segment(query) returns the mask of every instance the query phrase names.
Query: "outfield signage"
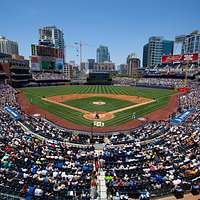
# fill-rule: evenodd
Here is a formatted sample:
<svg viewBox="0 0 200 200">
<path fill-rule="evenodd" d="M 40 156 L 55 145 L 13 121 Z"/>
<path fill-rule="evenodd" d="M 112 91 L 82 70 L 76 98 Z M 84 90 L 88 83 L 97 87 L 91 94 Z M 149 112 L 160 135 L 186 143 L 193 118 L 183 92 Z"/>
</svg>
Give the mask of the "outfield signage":
<svg viewBox="0 0 200 200">
<path fill-rule="evenodd" d="M 189 110 L 177 116 L 173 119 L 171 121 L 172 124 L 178 125 L 182 123 L 187 120 L 192 113 L 193 113 L 194 109 L 189 109 Z"/>
<path fill-rule="evenodd" d="M 20 118 L 20 114 L 19 113 L 14 111 L 11 107 L 7 106 L 4 108 L 5 111 L 11 115 L 14 119 L 19 120 Z"/>
<path fill-rule="evenodd" d="M 190 91 L 190 88 L 184 87 L 182 88 L 178 88 L 178 91 L 184 93 L 186 93 Z"/>
<path fill-rule="evenodd" d="M 170 62 L 174 62 L 187 61 L 198 61 L 198 55 L 197 53 L 195 54 L 188 54 L 172 55 L 163 55 L 162 58 L 162 63 Z"/>
</svg>

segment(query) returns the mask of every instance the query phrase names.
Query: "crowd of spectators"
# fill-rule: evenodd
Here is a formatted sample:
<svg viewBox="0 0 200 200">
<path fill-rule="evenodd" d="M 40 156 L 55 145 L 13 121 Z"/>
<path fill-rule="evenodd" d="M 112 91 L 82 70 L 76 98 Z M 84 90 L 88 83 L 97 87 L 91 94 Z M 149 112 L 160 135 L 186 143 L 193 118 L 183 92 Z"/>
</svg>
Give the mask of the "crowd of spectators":
<svg viewBox="0 0 200 200">
<path fill-rule="evenodd" d="M 36 117 L 26 116 L 26 119 L 24 123 L 27 127 L 35 133 L 48 139 L 55 140 L 62 142 L 67 142 L 79 144 L 90 144 L 90 138 L 88 135 L 80 134 L 74 134 L 74 132 L 72 131 L 68 131 L 68 130 L 57 127 L 53 124 L 49 123 L 50 122 L 40 117 Z"/>
<path fill-rule="evenodd" d="M 17 103 L 16 99 L 16 95 L 17 91 L 9 85 L 7 84 L 0 84 L 0 109 L 1 107 L 4 108 L 6 106 L 8 106 L 12 108 L 14 110 L 21 113 L 21 108 L 19 104 Z"/>
<path fill-rule="evenodd" d="M 200 106 L 200 90 L 199 92 L 200 87 L 198 87 L 194 85 L 191 84 L 190 91 L 191 92 L 186 95 L 181 95 L 179 99 L 179 106 L 182 111 L 186 110 L 190 108 L 199 108 Z"/>
<path fill-rule="evenodd" d="M 108 144 L 103 148 L 103 153 L 98 156 L 96 155 L 89 136 L 74 133 L 52 125 L 51 123 L 44 119 L 23 114 L 23 119 L 20 124 L 4 111 L 0 109 L 0 188 L 0 192 L 23 196 L 30 199 L 34 198 L 37 199 L 92 199 L 96 196 L 97 175 L 94 165 L 98 160 L 101 164 L 100 165 L 106 173 L 105 177 L 108 195 L 108 199 L 121 199 L 136 198 L 143 195 L 143 197 L 154 196 L 159 196 L 170 193 L 178 189 L 185 191 L 189 190 L 194 187 L 199 187 L 200 181 L 200 91 L 200 86 L 193 84 L 189 93 L 180 95 L 178 105 L 178 114 L 182 113 L 191 108 L 195 109 L 191 119 L 180 125 L 175 126 L 170 123 L 170 119 L 165 121 L 156 121 L 148 122 L 126 134 L 122 133 L 108 136 Z M 0 85 L 0 108 L 8 105 L 20 113 L 20 107 L 15 98 L 16 91 L 8 85 Z M 79 144 L 86 144 L 83 146 L 73 146 L 74 143 Z M 90 189 L 93 184 L 94 190 Z M 22 124 L 27 128 L 25 130 Z"/>
<path fill-rule="evenodd" d="M 150 87 L 148 86 L 155 87 L 172 88 L 179 88 L 184 87 L 184 81 L 180 79 L 172 79 L 156 78 L 140 78 L 142 79 L 138 79 L 135 83 L 136 86 L 143 86 Z"/>
<path fill-rule="evenodd" d="M 33 79 L 36 80 L 69 80 L 69 77 L 63 73 L 56 73 L 50 72 L 52 73 L 48 72 L 42 72 L 36 73 L 38 72 L 33 72 L 32 75 Z"/>
<path fill-rule="evenodd" d="M 141 195 L 148 197 L 150 193 L 151 196 L 164 195 L 174 192 L 179 191 L 185 192 L 195 188 L 199 191 L 200 185 L 200 103 L 200 89 L 197 85 L 191 89 L 190 93 L 181 95 L 179 99 L 178 114 L 182 113 L 191 108 L 194 109 L 193 115 L 185 123 L 175 126 L 170 123 L 170 119 L 165 121 L 150 122 L 136 129 L 129 134 L 122 134 L 110 136 L 109 139 L 111 144 L 107 145 L 104 149 L 102 157 L 105 163 L 106 178 L 106 182 L 110 199 L 116 198 L 121 195 L 125 195 L 120 199 L 137 198 Z"/>
<path fill-rule="evenodd" d="M 59 142 L 56 136 L 56 140 L 46 140 L 46 134 L 43 140 L 35 134 L 23 127 L 19 121 L 17 121 L 2 109 L 0 109 L 0 188 L 0 192 L 14 195 L 24 197 L 27 199 L 57 199 L 61 200 L 67 199 L 88 200 L 96 195 L 95 187 L 91 191 L 91 184 L 96 183 L 96 175 L 95 168 L 93 167 L 95 155 L 94 152 L 94 147 L 91 145 L 87 145 L 83 147 L 75 147 L 63 142 Z M 16 91 L 7 85 L 1 85 L 1 89 L 7 97 L 7 99 L 1 101 L 1 107 L 2 107 L 8 104 L 13 107 L 18 105 L 15 98 L 11 97 Z M 39 129 L 34 123 L 35 133 L 39 130 L 43 130 L 43 134 L 46 130 L 40 124 Z M 55 130 L 49 128 L 49 134 L 51 134 L 51 139 L 53 133 L 58 134 Z M 25 115 L 23 120 L 33 122 L 31 118 Z M 44 125 L 44 120 L 40 123 Z M 73 141 L 73 137 L 71 137 L 70 141 Z M 60 132 L 59 132 L 59 134 L 65 134 Z"/>
<path fill-rule="evenodd" d="M 183 76 L 185 75 L 185 71 L 187 64 L 183 62 L 180 62 L 176 63 L 162 63 L 151 66 L 150 66 L 146 68 L 145 69 L 143 73 L 148 76 L 151 75 L 163 75 L 167 76 L 171 75 L 176 76 Z M 188 72 L 188 76 L 193 76 L 197 74 L 198 74 L 199 69 L 199 65 L 198 62 L 189 63 L 189 65 L 187 70 Z"/>
<path fill-rule="evenodd" d="M 181 79 L 175 79 L 157 78 L 143 78 L 135 79 L 137 78 L 120 77 L 114 77 L 113 80 L 114 84 L 127 85 L 133 86 L 150 87 L 168 88 L 179 88 L 184 87 L 184 81 Z"/>
<path fill-rule="evenodd" d="M 10 85 L 6 84 L 0 84 L 0 105 L 3 106 L 7 106 L 5 105 L 9 103 L 14 104 L 16 103 L 15 92 L 16 92 Z"/>
</svg>

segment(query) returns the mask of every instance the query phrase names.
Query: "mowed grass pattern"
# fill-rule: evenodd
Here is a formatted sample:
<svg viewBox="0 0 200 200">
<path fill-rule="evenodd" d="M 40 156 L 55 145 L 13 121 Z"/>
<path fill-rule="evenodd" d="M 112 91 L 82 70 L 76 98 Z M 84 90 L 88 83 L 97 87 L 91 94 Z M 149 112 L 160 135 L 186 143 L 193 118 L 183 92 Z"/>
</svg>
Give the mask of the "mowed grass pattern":
<svg viewBox="0 0 200 200">
<path fill-rule="evenodd" d="M 66 104 L 75 107 L 83 109 L 91 112 L 100 111 L 111 111 L 126 107 L 133 105 L 135 104 L 129 101 L 121 100 L 112 98 L 102 97 L 90 97 L 88 98 L 77 99 L 65 101 L 64 104 Z M 105 105 L 94 105 L 93 102 L 102 102 L 100 101 L 105 102 Z"/>
<path fill-rule="evenodd" d="M 93 122 L 90 121 L 83 118 L 83 114 L 80 112 L 61 106 L 43 101 L 41 97 L 55 96 L 69 94 L 82 94 L 87 93 L 114 94 L 136 96 L 140 96 L 157 100 L 157 102 L 142 106 L 134 108 L 124 111 L 117 113 L 113 119 L 105 122 L 105 126 L 115 126 L 126 123 L 132 119 L 132 114 L 135 113 L 137 118 L 143 116 L 164 106 L 167 104 L 171 96 L 175 94 L 175 90 L 159 89 L 145 88 L 118 86 L 53 86 L 49 87 L 25 88 L 21 89 L 27 96 L 30 102 L 60 117 L 75 123 L 87 126 L 92 126 Z"/>
</svg>

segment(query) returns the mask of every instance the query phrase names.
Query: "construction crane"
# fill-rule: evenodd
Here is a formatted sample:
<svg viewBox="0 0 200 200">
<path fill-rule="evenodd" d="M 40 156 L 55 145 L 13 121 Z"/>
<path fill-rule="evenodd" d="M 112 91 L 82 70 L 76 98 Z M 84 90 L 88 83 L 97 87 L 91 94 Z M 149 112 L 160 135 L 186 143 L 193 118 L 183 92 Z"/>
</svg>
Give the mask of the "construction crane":
<svg viewBox="0 0 200 200">
<path fill-rule="evenodd" d="M 71 48 L 72 48 L 76 50 L 76 56 L 79 57 L 80 61 L 79 60 L 80 64 L 79 62 L 80 65 L 80 69 L 81 68 L 81 64 L 83 60 L 83 46 L 95 47 L 94 46 L 96 45 L 92 45 L 85 43 L 84 44 L 81 40 L 80 42 L 74 42 L 74 44 L 72 45 L 67 45 L 64 47 Z"/>
<path fill-rule="evenodd" d="M 79 47 L 79 50 L 76 51 L 79 52 L 80 64 L 80 69 L 81 67 L 82 60 L 83 54 L 83 46 L 90 46 L 90 47 L 95 45 L 89 45 L 91 44 L 83 43 L 81 40 L 80 42 L 76 42 L 73 44 Z"/>
<path fill-rule="evenodd" d="M 68 44 L 66 45 L 65 46 L 66 49 L 71 48 L 72 49 L 76 49 L 76 47 L 77 46 Z M 78 55 L 77 54 L 77 56 L 78 56 Z"/>
</svg>

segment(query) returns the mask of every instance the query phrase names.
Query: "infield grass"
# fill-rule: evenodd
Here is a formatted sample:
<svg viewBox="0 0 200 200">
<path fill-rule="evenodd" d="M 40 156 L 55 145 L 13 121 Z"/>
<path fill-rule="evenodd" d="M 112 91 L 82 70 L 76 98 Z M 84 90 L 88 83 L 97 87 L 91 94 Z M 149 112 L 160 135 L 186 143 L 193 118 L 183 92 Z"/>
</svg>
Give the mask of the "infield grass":
<svg viewBox="0 0 200 200">
<path fill-rule="evenodd" d="M 106 112 L 115 110 L 126 107 L 133 105 L 134 105 L 134 103 L 129 101 L 121 100 L 112 98 L 104 97 L 91 97 L 87 98 L 78 99 L 70 100 L 66 101 L 63 103 L 71 106 L 80 108 L 91 112 L 100 111 L 106 111 Z M 93 102 L 102 102 L 100 101 L 105 102 L 105 105 L 94 105 Z"/>
</svg>

